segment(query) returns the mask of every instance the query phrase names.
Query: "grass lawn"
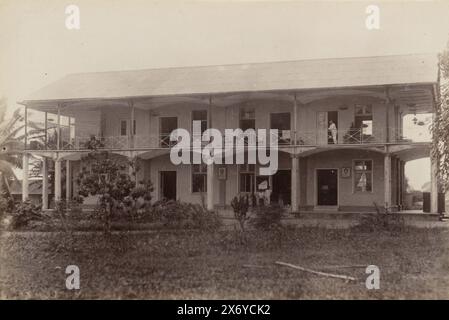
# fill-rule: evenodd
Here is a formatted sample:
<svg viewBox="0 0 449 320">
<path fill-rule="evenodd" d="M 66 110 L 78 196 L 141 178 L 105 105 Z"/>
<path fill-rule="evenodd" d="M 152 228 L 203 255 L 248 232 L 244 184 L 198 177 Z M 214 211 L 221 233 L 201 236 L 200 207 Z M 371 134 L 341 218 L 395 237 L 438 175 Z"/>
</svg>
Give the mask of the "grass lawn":
<svg viewBox="0 0 449 320">
<path fill-rule="evenodd" d="M 27 232 L 5 233 L 0 236 L 0 298 L 118 298 L 195 299 L 300 299 L 335 298 L 350 299 L 427 298 L 449 298 L 449 229 L 419 229 L 409 228 L 397 235 L 386 233 L 366 233 L 349 229 L 335 230 L 302 227 L 287 230 L 281 243 L 273 234 L 253 231 L 248 233 L 248 243 L 241 246 L 233 230 L 213 233 L 203 233 L 192 231 L 165 231 L 128 234 L 124 233 L 114 234 L 108 237 L 98 233 L 78 233 L 70 235 L 63 233 Z M 380 290 L 367 290 L 365 286 L 365 269 L 324 269 L 326 265 L 374 264 L 380 267 Z M 353 276 L 359 281 L 350 282 L 318 276 L 274 264 L 278 260 L 314 269 Z M 65 269 L 67 265 L 76 265 L 80 267 L 81 290 L 70 291 L 65 288 Z M 267 266 L 263 268 L 245 268 L 245 264 Z"/>
</svg>

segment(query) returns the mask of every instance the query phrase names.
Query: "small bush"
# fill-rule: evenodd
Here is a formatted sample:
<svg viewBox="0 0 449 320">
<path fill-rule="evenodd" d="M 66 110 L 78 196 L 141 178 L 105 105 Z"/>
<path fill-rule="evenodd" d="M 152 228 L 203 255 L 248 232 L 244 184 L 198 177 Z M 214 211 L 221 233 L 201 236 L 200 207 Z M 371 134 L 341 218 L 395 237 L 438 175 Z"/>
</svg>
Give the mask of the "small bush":
<svg viewBox="0 0 449 320">
<path fill-rule="evenodd" d="M 0 217 L 4 214 L 10 212 L 12 212 L 14 208 L 14 201 L 12 197 L 5 195 L 1 195 L 0 193 Z"/>
<path fill-rule="evenodd" d="M 181 227 L 182 222 L 186 220 L 187 218 L 186 210 L 184 210 L 184 206 L 181 202 L 172 200 L 167 200 L 163 199 L 154 203 L 153 208 L 153 217 L 154 221 L 161 222 L 164 227 L 177 228 Z"/>
<path fill-rule="evenodd" d="M 196 204 L 188 204 L 189 212 L 189 221 L 191 221 L 193 227 L 208 231 L 215 230 L 221 225 L 221 221 L 217 213 L 205 209 L 202 205 Z"/>
<path fill-rule="evenodd" d="M 221 222 L 217 214 L 207 210 L 199 204 L 184 203 L 180 201 L 168 200 L 162 200 L 156 202 L 152 207 L 152 211 L 153 221 L 159 221 L 164 227 L 173 228 L 197 228 L 203 230 L 215 230 L 220 226 Z"/>
<path fill-rule="evenodd" d="M 31 221 L 41 220 L 43 217 L 41 210 L 41 205 L 37 205 L 32 203 L 28 200 L 23 202 L 16 205 L 14 210 L 11 216 L 11 229 L 15 229 L 28 226 Z"/>
<path fill-rule="evenodd" d="M 268 231 L 281 226 L 281 222 L 282 216 L 285 210 L 281 206 L 277 204 L 271 204 L 269 205 L 262 205 L 255 207 L 253 211 L 254 215 L 250 220 L 250 224 L 256 229 Z"/>
<path fill-rule="evenodd" d="M 61 200 L 55 201 L 55 207 L 54 214 L 59 218 L 63 228 L 67 231 L 69 231 L 72 218 L 79 217 L 82 212 L 81 203 L 79 199 L 75 198 L 69 201 Z"/>
<path fill-rule="evenodd" d="M 282 245 L 282 243 L 285 237 L 285 228 L 282 224 L 281 221 L 284 211 L 285 211 L 283 207 L 277 204 L 271 204 L 269 205 L 262 205 L 258 206 L 253 209 L 253 215 L 249 221 L 250 225 L 260 232 L 266 233 L 270 238 L 270 243 L 277 244 L 280 248 Z"/>
<path fill-rule="evenodd" d="M 239 196 L 235 196 L 231 202 L 231 205 L 233 209 L 235 218 L 239 222 L 240 228 L 241 231 L 244 232 L 246 223 L 249 220 L 248 213 L 250 205 L 249 204 L 249 199 L 248 195 L 237 195 Z"/>
<path fill-rule="evenodd" d="M 360 216 L 359 223 L 356 227 L 356 229 L 367 232 L 376 232 L 380 231 L 397 232 L 403 231 L 405 228 L 405 222 L 403 218 L 400 214 L 394 212 L 390 212 L 384 208 L 380 208 L 375 202 L 374 204 L 377 214 L 366 214 Z"/>
<path fill-rule="evenodd" d="M 67 207 L 67 202 L 64 200 L 56 200 L 54 204 L 54 213 L 58 215 L 57 216 L 61 218 L 65 218 Z"/>
<path fill-rule="evenodd" d="M 83 198 L 81 197 L 75 197 L 68 203 L 67 208 L 71 216 L 78 216 L 82 214 L 82 208 Z"/>
</svg>

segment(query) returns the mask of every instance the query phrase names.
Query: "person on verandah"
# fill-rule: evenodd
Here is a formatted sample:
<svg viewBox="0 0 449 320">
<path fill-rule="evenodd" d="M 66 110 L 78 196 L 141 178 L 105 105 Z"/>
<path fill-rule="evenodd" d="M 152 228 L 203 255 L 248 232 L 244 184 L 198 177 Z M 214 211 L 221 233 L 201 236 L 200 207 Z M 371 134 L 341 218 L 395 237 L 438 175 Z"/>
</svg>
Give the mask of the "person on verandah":
<svg viewBox="0 0 449 320">
<path fill-rule="evenodd" d="M 331 120 L 329 122 L 329 127 L 328 129 L 330 133 L 332 138 L 333 144 L 337 144 L 337 128 L 335 123 Z"/>
</svg>

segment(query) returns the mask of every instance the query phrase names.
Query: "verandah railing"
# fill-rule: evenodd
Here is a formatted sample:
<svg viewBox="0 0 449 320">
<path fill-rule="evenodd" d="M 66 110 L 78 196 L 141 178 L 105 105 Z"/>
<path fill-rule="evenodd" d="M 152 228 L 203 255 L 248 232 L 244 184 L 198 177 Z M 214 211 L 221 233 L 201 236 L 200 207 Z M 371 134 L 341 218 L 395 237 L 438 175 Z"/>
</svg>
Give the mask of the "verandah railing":
<svg viewBox="0 0 449 320">
<path fill-rule="evenodd" d="M 418 131 L 392 128 L 388 130 L 368 132 L 361 129 L 337 130 L 335 135 L 331 132 L 307 131 L 298 131 L 282 130 L 271 136 L 267 136 L 267 144 L 271 138 L 276 140 L 280 146 L 297 145 L 306 146 L 335 145 L 333 144 L 348 145 L 354 145 L 377 144 L 386 143 L 388 138 L 388 143 L 406 143 L 427 142 L 431 142 L 431 135 L 424 130 Z M 171 141 L 169 132 L 157 135 L 112 136 L 101 137 L 89 136 L 79 136 L 70 138 L 68 134 L 62 134 L 60 141 L 60 148 L 57 147 L 56 141 L 48 141 L 47 145 L 31 140 L 27 146 L 27 150 L 81 150 L 90 149 L 94 140 L 97 149 L 108 149 L 112 150 L 129 149 L 160 148 L 172 148 L 177 142 Z M 233 137 L 231 142 L 229 138 L 223 137 L 223 144 L 242 142 L 245 146 L 257 144 L 257 136 L 244 134 L 236 137 Z M 203 145 L 208 143 L 208 141 L 202 141 L 201 136 L 192 136 L 190 142 L 199 142 Z"/>
</svg>

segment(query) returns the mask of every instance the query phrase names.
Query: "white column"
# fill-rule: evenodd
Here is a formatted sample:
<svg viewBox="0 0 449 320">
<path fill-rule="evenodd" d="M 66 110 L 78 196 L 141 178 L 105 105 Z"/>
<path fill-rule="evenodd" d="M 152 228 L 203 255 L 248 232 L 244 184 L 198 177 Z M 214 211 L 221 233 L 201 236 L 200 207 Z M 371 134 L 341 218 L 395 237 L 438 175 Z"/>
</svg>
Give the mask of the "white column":
<svg viewBox="0 0 449 320">
<path fill-rule="evenodd" d="M 391 127 L 390 120 L 390 108 L 392 108 L 393 104 L 393 102 L 390 96 L 390 89 L 387 85 L 385 88 L 386 101 L 385 106 L 385 113 L 386 111 L 385 118 L 385 136 L 384 141 L 388 143 L 388 141 L 389 143 L 391 138 L 390 135 L 390 125 Z"/>
<path fill-rule="evenodd" d="M 210 210 L 214 210 L 214 164 L 212 163 L 207 165 L 207 209 Z M 212 128 L 212 96 L 209 96 L 208 115 L 208 128 Z"/>
<path fill-rule="evenodd" d="M 28 149 L 28 108 L 29 107 L 25 106 L 24 115 L 24 148 L 25 150 Z"/>
<path fill-rule="evenodd" d="M 299 172 L 299 157 L 295 155 L 292 155 L 291 160 L 292 160 L 291 173 L 291 211 L 294 212 L 298 212 L 299 210 L 299 193 L 298 195 L 299 187 L 299 179 L 300 181 Z"/>
<path fill-rule="evenodd" d="M 60 105 L 58 105 L 57 122 L 57 150 L 60 150 L 61 148 L 61 114 Z"/>
<path fill-rule="evenodd" d="M 404 191 L 403 172 L 403 161 L 401 160 L 398 161 L 399 180 L 398 184 L 399 188 L 399 192 L 398 197 L 399 195 L 398 201 L 399 207 L 402 211 L 403 209 L 403 195 Z"/>
<path fill-rule="evenodd" d="M 134 148 L 134 133 L 135 129 L 134 125 L 135 117 L 135 109 L 134 104 L 132 100 L 131 100 L 129 101 L 128 102 L 128 106 L 129 104 L 131 115 L 130 113 L 129 139 L 129 146 L 130 148 Z"/>
<path fill-rule="evenodd" d="M 385 191 L 384 197 L 385 205 L 384 203 L 385 209 L 389 209 L 391 206 L 391 201 L 392 197 L 391 190 L 391 155 L 389 154 L 385 154 L 384 161 L 384 193 Z"/>
<path fill-rule="evenodd" d="M 47 160 L 44 156 L 42 164 L 42 208 L 44 209 L 48 209 L 48 169 Z"/>
<path fill-rule="evenodd" d="M 402 193 L 401 197 L 402 201 L 402 205 L 404 208 L 405 201 L 405 197 L 407 190 L 406 191 L 407 185 L 406 187 L 405 172 L 405 161 L 402 161 L 401 166 L 401 172 L 402 180 L 401 178 L 402 186 Z"/>
<path fill-rule="evenodd" d="M 213 210 L 214 208 L 214 190 L 213 186 L 214 176 L 214 164 L 211 164 L 207 165 L 207 209 L 209 210 Z"/>
<path fill-rule="evenodd" d="M 29 155 L 28 153 L 24 153 L 22 159 L 23 178 L 22 181 L 22 201 L 28 200 L 29 196 Z"/>
<path fill-rule="evenodd" d="M 44 139 L 44 144 L 45 142 L 44 149 L 47 150 L 48 148 L 48 114 L 49 113 L 45 112 L 45 117 L 44 130 L 45 134 Z M 45 157 L 44 159 L 46 159 Z"/>
<path fill-rule="evenodd" d="M 293 129 L 294 131 L 292 137 L 293 135 L 293 144 L 295 145 L 297 144 L 297 140 L 296 142 L 298 136 L 297 129 L 298 129 L 297 126 L 298 110 L 296 94 L 294 96 L 293 113 Z"/>
<path fill-rule="evenodd" d="M 71 199 L 72 187 L 72 181 L 71 168 L 71 164 L 70 160 L 66 160 L 66 200 L 68 203 Z"/>
<path fill-rule="evenodd" d="M 437 168 L 437 160 L 432 157 L 431 158 L 431 177 L 430 204 L 430 212 L 433 213 L 437 213 L 438 211 L 438 184 L 437 173 L 438 175 Z"/>
<path fill-rule="evenodd" d="M 55 177 L 54 186 L 55 190 L 54 191 L 55 201 L 60 201 L 61 199 L 61 159 L 60 161 L 59 159 L 55 161 L 55 172 L 54 179 Z"/>
</svg>

